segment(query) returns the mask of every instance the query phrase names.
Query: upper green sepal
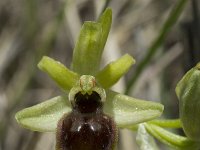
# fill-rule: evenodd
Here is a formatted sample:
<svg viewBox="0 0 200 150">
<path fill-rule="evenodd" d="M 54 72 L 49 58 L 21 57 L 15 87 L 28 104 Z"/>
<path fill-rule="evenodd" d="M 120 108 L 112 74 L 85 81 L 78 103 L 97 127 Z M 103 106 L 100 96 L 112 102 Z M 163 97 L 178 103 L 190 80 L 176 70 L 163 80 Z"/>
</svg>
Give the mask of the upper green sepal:
<svg viewBox="0 0 200 150">
<path fill-rule="evenodd" d="M 111 8 L 107 8 L 104 12 L 100 17 L 98 21 L 102 26 L 102 36 L 101 40 L 100 49 L 101 49 L 103 50 L 106 43 L 109 32 L 111 27 L 112 21 L 112 10 Z"/>
<path fill-rule="evenodd" d="M 84 74 L 88 74 L 92 75 L 98 70 L 100 62 L 101 57 L 101 53 L 100 44 L 102 34 L 101 29 L 102 31 L 102 27 L 100 23 L 92 22 L 85 22 L 83 25 L 82 29 L 81 29 L 79 37 L 74 49 L 73 57 L 72 66 L 73 71 L 77 72 L 82 75 Z"/>
<path fill-rule="evenodd" d="M 177 85 L 176 89 L 176 93 L 179 100 L 179 105 L 180 117 L 184 131 L 187 136 L 193 140 L 200 141 L 200 97 L 199 99 L 200 93 L 200 63 L 198 63 L 195 67 L 188 71 L 184 76 L 179 82 Z"/>
<path fill-rule="evenodd" d="M 111 9 L 107 9 L 102 15 L 99 20 L 98 22 L 85 22 L 82 27 L 80 33 L 79 37 L 76 44 L 73 52 L 72 67 L 73 71 L 74 71 L 82 75 L 85 74 L 93 75 L 99 70 L 100 62 L 102 54 L 107 38 L 110 28 L 112 20 L 112 13 Z"/>
</svg>

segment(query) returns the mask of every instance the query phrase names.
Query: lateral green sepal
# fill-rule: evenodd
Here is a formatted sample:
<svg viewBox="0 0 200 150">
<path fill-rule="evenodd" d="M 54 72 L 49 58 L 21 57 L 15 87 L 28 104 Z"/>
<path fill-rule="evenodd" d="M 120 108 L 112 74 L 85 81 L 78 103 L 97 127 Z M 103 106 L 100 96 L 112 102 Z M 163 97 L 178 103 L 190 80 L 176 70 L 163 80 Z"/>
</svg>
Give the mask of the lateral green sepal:
<svg viewBox="0 0 200 150">
<path fill-rule="evenodd" d="M 106 95 L 107 93 L 107 99 L 104 104 L 104 112 L 110 116 L 112 116 L 114 119 L 118 127 L 123 128 L 127 128 L 139 123 L 145 122 L 158 117 L 162 114 L 164 107 L 162 104 L 154 102 L 136 99 L 119 93 L 108 90 L 107 89 Z"/>
<path fill-rule="evenodd" d="M 66 96 L 58 96 L 51 99 L 36 105 L 24 109 L 16 113 L 15 117 L 18 123 L 23 126 L 23 127 L 34 131 L 45 132 L 55 132 L 56 128 L 57 128 L 57 124 L 60 118 L 66 113 L 70 112 L 71 110 L 71 105 L 68 100 Z"/>
<path fill-rule="evenodd" d="M 153 119 L 160 116 L 163 110 L 163 105 L 153 102 L 135 99 L 112 91 L 107 91 L 107 100 L 105 101 L 103 111 L 114 119 L 118 127 L 123 128 L 125 128 L 143 122 Z M 35 131 L 45 132 L 50 131 L 55 131 L 57 124 L 59 120 L 63 115 L 63 114 L 67 113 L 71 111 L 71 106 L 66 96 L 58 96 L 47 101 L 25 109 L 21 111 L 18 112 L 15 117 L 19 124 L 20 124 L 24 127 Z"/>
</svg>

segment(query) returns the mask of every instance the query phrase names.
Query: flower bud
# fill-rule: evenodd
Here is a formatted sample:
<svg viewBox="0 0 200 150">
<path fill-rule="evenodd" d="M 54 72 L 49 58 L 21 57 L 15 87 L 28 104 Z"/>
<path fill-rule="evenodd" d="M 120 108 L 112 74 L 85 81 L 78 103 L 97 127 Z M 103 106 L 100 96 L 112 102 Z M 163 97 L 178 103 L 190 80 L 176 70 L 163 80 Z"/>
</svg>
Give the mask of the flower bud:
<svg viewBox="0 0 200 150">
<path fill-rule="evenodd" d="M 176 93 L 178 97 L 179 101 L 179 105 L 181 124 L 182 122 L 183 129 L 186 135 L 191 139 L 196 141 L 200 141 L 200 63 L 198 63 L 195 67 L 188 71 L 184 76 L 179 82 L 177 85 L 176 89 Z"/>
</svg>

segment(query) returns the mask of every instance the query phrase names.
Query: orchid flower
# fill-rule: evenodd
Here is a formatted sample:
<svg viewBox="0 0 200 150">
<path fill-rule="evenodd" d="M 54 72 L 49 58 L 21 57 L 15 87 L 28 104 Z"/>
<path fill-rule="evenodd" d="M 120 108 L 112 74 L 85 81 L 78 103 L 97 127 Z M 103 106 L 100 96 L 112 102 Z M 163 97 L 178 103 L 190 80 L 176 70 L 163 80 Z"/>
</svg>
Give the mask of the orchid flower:
<svg viewBox="0 0 200 150">
<path fill-rule="evenodd" d="M 102 69 L 100 69 L 100 62 L 102 54 L 108 35 L 111 26 L 112 18 L 112 10 L 107 8 L 97 22 L 88 21 L 84 23 L 81 29 L 80 34 L 74 49 L 71 69 L 68 68 L 60 62 L 46 56 L 42 58 L 38 65 L 39 68 L 46 73 L 53 79 L 63 92 L 63 94 L 50 99 L 31 107 L 22 110 L 16 113 L 15 117 L 18 123 L 22 126 L 33 131 L 44 132 L 55 132 L 57 127 L 58 122 L 64 114 L 66 114 L 72 111 L 72 107 L 68 97 L 70 90 L 77 86 L 78 81 L 82 75 L 89 75 L 94 77 L 98 86 L 105 90 L 106 95 L 105 100 L 103 103 L 103 112 L 107 115 L 113 118 L 116 124 L 117 128 L 121 129 L 126 128 L 131 128 L 140 123 L 146 122 L 158 117 L 162 114 L 164 108 L 162 104 L 150 101 L 142 100 L 135 98 L 110 90 L 110 89 L 129 69 L 135 62 L 135 61 L 130 55 L 126 54 L 115 61 L 108 64 Z"/>
</svg>

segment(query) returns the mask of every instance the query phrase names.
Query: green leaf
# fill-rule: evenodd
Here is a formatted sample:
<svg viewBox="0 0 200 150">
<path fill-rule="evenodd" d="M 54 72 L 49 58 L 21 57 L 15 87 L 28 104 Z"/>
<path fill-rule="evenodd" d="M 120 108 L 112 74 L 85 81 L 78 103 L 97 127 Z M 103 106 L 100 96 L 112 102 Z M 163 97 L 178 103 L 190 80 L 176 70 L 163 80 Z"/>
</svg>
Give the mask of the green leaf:
<svg viewBox="0 0 200 150">
<path fill-rule="evenodd" d="M 149 134 L 146 130 L 144 124 L 139 124 L 137 135 L 136 140 L 140 148 L 140 150 L 159 150 L 159 149 L 156 143 L 155 142 L 154 138 L 150 135 Z"/>
<path fill-rule="evenodd" d="M 49 100 L 31 107 L 24 109 L 18 112 L 15 116 L 17 122 L 25 128 L 35 131 L 44 132 L 51 132 L 56 130 L 57 124 L 59 119 L 66 113 L 70 112 L 71 110 L 71 105 L 68 100 L 66 96 L 57 96 L 59 97 L 55 97 Z"/>
<path fill-rule="evenodd" d="M 200 63 L 193 68 L 187 72 L 177 85 L 176 90 L 177 97 L 179 98 L 179 105 L 180 117 L 185 134 L 190 138 L 194 140 L 200 141 L 200 97 L 199 99 L 200 93 Z"/>
<path fill-rule="evenodd" d="M 139 123 L 145 122 L 160 116 L 162 113 L 164 108 L 163 105 L 155 102 L 148 101 L 136 99 L 128 96 L 111 91 L 107 91 L 107 99 L 105 103 L 104 104 L 104 112 L 109 115 L 113 117 L 118 126 L 118 127 L 123 128 L 129 127 Z"/>
<path fill-rule="evenodd" d="M 145 126 L 148 132 L 158 139 L 158 140 L 167 145 L 176 149 L 183 150 L 198 150 L 199 148 L 199 144 L 191 140 L 186 137 L 180 136 L 166 130 L 158 126 L 151 124 L 145 124 Z"/>
<path fill-rule="evenodd" d="M 62 89 L 69 91 L 76 83 L 80 77 L 79 76 L 78 74 L 72 71 L 67 68 L 61 63 L 57 61 L 53 60 L 53 59 L 46 56 L 44 56 L 39 63 L 38 66 L 41 70 L 47 73 Z"/>
<path fill-rule="evenodd" d="M 109 64 L 102 70 L 96 75 L 97 82 L 104 88 L 109 88 L 117 82 L 129 69 L 135 62 L 135 61 L 130 55 L 126 54 L 117 60 Z"/>
</svg>

